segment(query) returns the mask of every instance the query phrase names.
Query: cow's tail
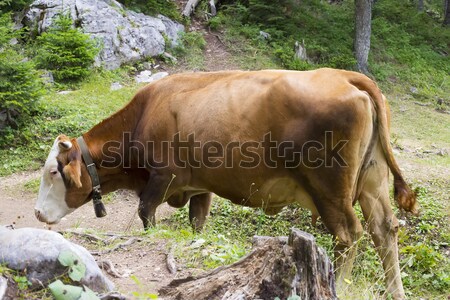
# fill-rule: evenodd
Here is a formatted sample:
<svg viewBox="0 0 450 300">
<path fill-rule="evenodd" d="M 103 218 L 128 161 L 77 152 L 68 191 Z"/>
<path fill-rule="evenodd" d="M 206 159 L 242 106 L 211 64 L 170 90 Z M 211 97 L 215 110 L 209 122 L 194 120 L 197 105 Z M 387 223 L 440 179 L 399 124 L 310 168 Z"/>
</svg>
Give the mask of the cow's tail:
<svg viewBox="0 0 450 300">
<path fill-rule="evenodd" d="M 385 99 L 382 94 L 376 83 L 365 76 L 359 74 L 356 76 L 351 76 L 354 78 L 350 78 L 350 83 L 359 89 L 368 93 L 374 106 L 378 127 L 379 137 L 387 163 L 394 177 L 394 197 L 399 207 L 414 214 L 418 214 L 418 206 L 416 198 L 416 193 L 412 191 L 405 181 L 402 175 L 399 167 L 395 159 L 390 143 L 388 116 L 388 108 L 386 104 Z"/>
</svg>

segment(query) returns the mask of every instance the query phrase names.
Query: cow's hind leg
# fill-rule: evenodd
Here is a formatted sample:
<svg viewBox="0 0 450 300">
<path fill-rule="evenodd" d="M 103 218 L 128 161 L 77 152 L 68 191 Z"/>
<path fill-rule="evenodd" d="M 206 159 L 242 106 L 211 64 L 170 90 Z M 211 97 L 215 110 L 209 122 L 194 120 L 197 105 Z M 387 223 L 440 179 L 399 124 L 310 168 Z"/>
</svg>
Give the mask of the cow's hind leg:
<svg viewBox="0 0 450 300">
<path fill-rule="evenodd" d="M 390 204 L 388 184 L 388 173 L 387 166 L 383 165 L 372 164 L 369 168 L 359 199 L 363 214 L 368 224 L 368 228 L 383 264 L 385 275 L 386 286 L 389 293 L 393 295 L 394 299 L 404 299 L 405 297 L 401 279 L 398 256 L 398 221 L 393 212 Z"/>
<path fill-rule="evenodd" d="M 189 219 L 191 224 L 196 231 L 200 231 L 202 229 L 208 215 L 209 215 L 210 207 L 212 199 L 212 193 L 202 193 L 204 194 L 199 194 L 191 197 L 190 201 L 189 212 Z"/>
<path fill-rule="evenodd" d="M 319 211 L 323 222 L 328 229 L 335 236 L 335 247 L 334 251 L 335 255 L 335 264 L 336 282 L 338 290 L 343 290 L 345 286 L 345 280 L 351 280 L 351 273 L 357 250 L 357 243 L 362 235 L 363 229 L 361 224 L 354 211 L 351 200 L 347 199 L 344 203 L 337 203 L 327 206 L 327 209 L 322 209 Z"/>
</svg>

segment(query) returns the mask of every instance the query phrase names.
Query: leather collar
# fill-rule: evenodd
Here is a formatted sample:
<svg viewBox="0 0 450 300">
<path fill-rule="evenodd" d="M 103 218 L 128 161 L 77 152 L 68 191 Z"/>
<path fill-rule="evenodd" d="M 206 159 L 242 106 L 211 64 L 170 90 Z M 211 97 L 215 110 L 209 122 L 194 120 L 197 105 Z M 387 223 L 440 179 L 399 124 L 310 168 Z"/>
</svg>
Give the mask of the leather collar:
<svg viewBox="0 0 450 300">
<path fill-rule="evenodd" d="M 102 201 L 100 180 L 97 171 L 95 163 L 93 161 L 88 148 L 82 136 L 77 138 L 77 142 L 80 148 L 83 159 L 92 182 L 92 196 L 94 207 L 95 213 L 97 217 L 103 217 L 107 215 L 106 210 Z"/>
</svg>

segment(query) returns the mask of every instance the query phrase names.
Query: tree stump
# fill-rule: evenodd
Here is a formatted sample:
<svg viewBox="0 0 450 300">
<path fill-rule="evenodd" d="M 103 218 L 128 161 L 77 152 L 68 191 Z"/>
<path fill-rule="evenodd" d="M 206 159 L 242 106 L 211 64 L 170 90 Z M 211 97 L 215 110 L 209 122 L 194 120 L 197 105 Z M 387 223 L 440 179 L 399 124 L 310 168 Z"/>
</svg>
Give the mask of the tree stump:
<svg viewBox="0 0 450 300">
<path fill-rule="evenodd" d="M 303 299 L 337 299 L 335 289 L 335 283 L 332 264 L 324 251 L 316 245 L 314 236 L 296 229 L 292 229 L 289 237 L 254 237 L 253 244 L 253 250 L 246 256 L 232 265 L 220 267 L 203 275 L 174 280 L 168 285 L 159 290 L 161 296 L 165 299 L 187 300 L 192 299 L 263 299 L 272 300 L 277 297 L 283 299 L 296 295 Z"/>
</svg>

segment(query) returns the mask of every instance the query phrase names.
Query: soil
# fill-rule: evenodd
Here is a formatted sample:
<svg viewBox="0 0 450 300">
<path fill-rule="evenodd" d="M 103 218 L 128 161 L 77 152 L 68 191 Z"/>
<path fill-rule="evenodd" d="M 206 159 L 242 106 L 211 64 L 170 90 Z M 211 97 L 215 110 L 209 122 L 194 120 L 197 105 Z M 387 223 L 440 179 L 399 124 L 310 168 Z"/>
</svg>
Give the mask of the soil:
<svg viewBox="0 0 450 300">
<path fill-rule="evenodd" d="M 103 218 L 96 218 L 91 203 L 85 205 L 63 218 L 59 224 L 49 226 L 38 221 L 34 216 L 34 209 L 37 193 L 24 188 L 24 184 L 33 180 L 39 180 L 41 170 L 16 174 L 5 177 L 0 177 L 0 225 L 12 225 L 16 228 L 32 227 L 57 231 L 63 231 L 75 228 L 80 231 L 91 230 L 95 232 L 123 234 L 130 232 L 142 231 L 142 224 L 136 213 L 138 198 L 130 192 L 126 191 L 115 192 L 111 199 L 105 204 L 108 215 Z M 98 260 L 110 260 L 119 274 L 129 274 L 122 278 L 116 278 L 109 276 L 120 292 L 133 291 L 151 291 L 156 292 L 158 288 L 168 283 L 173 277 L 166 268 L 166 256 L 167 252 L 166 241 L 160 240 L 153 242 L 137 242 L 125 247 L 100 256 L 94 256 Z M 76 235 L 69 235 L 69 239 L 82 245 L 91 251 L 99 251 L 99 245 Z M 160 220 L 164 217 L 169 215 L 175 210 L 166 204 L 162 204 L 157 211 L 157 219 Z M 140 280 L 138 285 L 129 275 L 134 275 Z M 127 238 L 120 241 L 125 242 Z"/>
</svg>

